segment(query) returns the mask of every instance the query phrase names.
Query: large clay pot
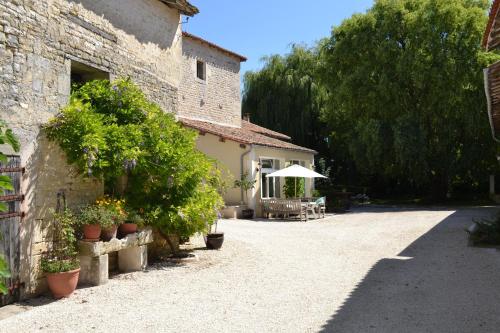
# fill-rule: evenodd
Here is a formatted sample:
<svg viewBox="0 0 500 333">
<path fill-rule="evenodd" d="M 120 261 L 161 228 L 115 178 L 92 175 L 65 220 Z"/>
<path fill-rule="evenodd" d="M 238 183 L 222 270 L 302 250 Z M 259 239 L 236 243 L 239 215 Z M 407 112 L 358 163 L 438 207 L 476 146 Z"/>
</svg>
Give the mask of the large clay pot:
<svg viewBox="0 0 500 333">
<path fill-rule="evenodd" d="M 117 236 L 117 234 L 118 226 L 114 225 L 113 226 L 108 228 L 102 229 L 101 235 L 101 239 L 106 242 L 108 242 L 114 238 L 118 237 Z"/>
<path fill-rule="evenodd" d="M 47 274 L 47 280 L 49 288 L 53 295 L 54 299 L 59 299 L 65 297 L 69 297 L 76 289 L 79 277 L 80 268 L 74 270 L 66 272 L 58 273 L 53 273 Z"/>
<path fill-rule="evenodd" d="M 85 225 L 83 228 L 84 238 L 85 240 L 90 241 L 99 241 L 101 233 L 101 227 L 98 225 Z"/>
<path fill-rule="evenodd" d="M 254 215 L 254 210 L 252 209 L 243 209 L 242 212 L 242 219 L 253 219 Z"/>
<path fill-rule="evenodd" d="M 130 234 L 136 233 L 138 229 L 137 224 L 133 223 L 123 223 L 119 228 L 119 233 L 122 238 Z"/>
<path fill-rule="evenodd" d="M 224 240 L 224 233 L 211 233 L 206 236 L 206 245 L 208 249 L 218 250 L 222 247 Z"/>
</svg>

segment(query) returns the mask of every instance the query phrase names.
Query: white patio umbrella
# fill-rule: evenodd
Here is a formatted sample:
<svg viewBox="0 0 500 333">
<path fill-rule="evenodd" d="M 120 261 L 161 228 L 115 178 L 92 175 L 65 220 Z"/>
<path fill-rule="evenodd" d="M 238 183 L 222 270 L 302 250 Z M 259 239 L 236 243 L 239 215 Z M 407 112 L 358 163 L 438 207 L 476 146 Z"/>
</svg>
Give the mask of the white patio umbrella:
<svg viewBox="0 0 500 333">
<path fill-rule="evenodd" d="M 270 174 L 266 175 L 267 178 L 284 177 L 290 177 L 295 178 L 295 197 L 296 195 L 296 186 L 297 178 L 327 178 L 327 177 L 316 172 L 312 170 L 306 168 L 299 165 L 292 165 L 288 167 L 277 171 Z"/>
</svg>

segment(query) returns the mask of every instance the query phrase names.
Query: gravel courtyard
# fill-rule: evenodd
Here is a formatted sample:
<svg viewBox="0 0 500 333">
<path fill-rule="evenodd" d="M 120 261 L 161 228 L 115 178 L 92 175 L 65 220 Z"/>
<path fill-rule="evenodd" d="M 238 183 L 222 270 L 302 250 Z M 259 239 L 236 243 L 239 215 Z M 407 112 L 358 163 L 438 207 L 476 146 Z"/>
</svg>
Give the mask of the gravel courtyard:
<svg viewBox="0 0 500 333">
<path fill-rule="evenodd" d="M 117 276 L 104 286 L 77 290 L 73 298 L 32 307 L 28 310 L 0 321 L 0 332 L 305 332 L 497 332 L 500 325 L 500 251 L 467 247 L 465 229 L 474 217 L 489 216 L 494 210 L 490 208 L 475 209 L 443 210 L 366 209 L 307 223 L 291 222 L 225 221 L 219 226 L 226 234 L 226 242 L 220 252 L 197 250 L 199 261 L 183 265 L 154 265 L 148 271 Z"/>
</svg>

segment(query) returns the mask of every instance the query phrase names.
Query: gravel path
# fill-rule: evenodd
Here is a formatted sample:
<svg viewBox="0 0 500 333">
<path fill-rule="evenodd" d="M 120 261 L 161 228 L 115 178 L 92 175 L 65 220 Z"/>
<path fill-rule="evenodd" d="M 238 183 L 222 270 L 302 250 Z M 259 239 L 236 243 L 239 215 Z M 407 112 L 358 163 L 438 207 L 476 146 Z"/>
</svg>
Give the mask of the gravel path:
<svg viewBox="0 0 500 333">
<path fill-rule="evenodd" d="M 489 215 L 493 209 L 444 210 L 410 210 L 374 209 L 334 216 L 320 222 L 267 222 L 223 221 L 220 226 L 226 233 L 226 241 L 222 251 L 196 251 L 199 261 L 185 265 L 155 265 L 146 272 L 119 275 L 104 286 L 79 290 L 69 299 L 49 303 L 0 321 L 0 332 L 296 332 L 497 332 L 500 325 L 500 274 L 500 253 L 495 250 L 466 247 L 466 236 L 463 229 L 470 224 L 473 217 Z"/>
</svg>

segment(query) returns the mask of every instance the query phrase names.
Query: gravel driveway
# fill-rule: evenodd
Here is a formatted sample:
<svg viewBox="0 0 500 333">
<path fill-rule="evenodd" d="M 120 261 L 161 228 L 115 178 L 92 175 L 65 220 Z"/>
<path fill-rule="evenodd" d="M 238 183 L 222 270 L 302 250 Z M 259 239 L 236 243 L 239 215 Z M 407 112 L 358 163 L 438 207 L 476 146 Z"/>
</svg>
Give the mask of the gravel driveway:
<svg viewBox="0 0 500 333">
<path fill-rule="evenodd" d="M 464 228 L 470 224 L 473 217 L 489 215 L 494 210 L 486 208 L 451 210 L 412 210 L 380 209 L 360 210 L 344 215 L 337 215 L 320 222 L 277 222 L 223 221 L 220 226 L 226 233 L 226 241 L 221 252 L 197 250 L 199 261 L 182 266 L 155 265 L 146 272 L 119 275 L 104 286 L 79 290 L 69 299 L 34 307 L 27 311 L 0 321 L 0 332 L 295 332 L 497 332 L 500 325 L 500 251 L 467 247 Z"/>
</svg>

